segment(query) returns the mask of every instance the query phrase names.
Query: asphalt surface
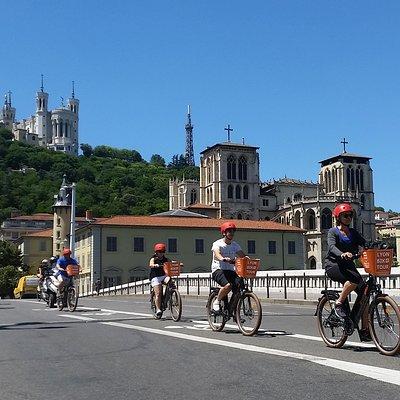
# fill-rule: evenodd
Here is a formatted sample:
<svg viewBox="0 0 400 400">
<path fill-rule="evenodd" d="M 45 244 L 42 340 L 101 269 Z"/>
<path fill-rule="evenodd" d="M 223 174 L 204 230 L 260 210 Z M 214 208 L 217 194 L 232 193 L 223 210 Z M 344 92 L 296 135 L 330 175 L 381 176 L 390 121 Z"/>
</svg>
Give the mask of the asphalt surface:
<svg viewBox="0 0 400 400">
<path fill-rule="evenodd" d="M 339 398 L 354 399 L 399 398 L 400 374 L 400 358 L 381 355 L 372 344 L 359 344 L 354 334 L 343 349 L 329 349 L 319 339 L 314 315 L 315 305 L 263 304 L 263 319 L 259 336 L 243 337 L 232 322 L 220 333 L 210 331 L 205 316 L 205 299 L 184 298 L 182 321 L 173 322 L 167 312 L 163 320 L 153 320 L 147 296 L 113 296 L 80 299 L 78 308 L 74 313 L 46 308 L 44 304 L 33 299 L 13 300 L 0 300 L 0 387 L 1 399 L 104 399 L 108 398 L 129 399 L 202 399 L 206 398 L 231 399 L 335 399 Z"/>
</svg>

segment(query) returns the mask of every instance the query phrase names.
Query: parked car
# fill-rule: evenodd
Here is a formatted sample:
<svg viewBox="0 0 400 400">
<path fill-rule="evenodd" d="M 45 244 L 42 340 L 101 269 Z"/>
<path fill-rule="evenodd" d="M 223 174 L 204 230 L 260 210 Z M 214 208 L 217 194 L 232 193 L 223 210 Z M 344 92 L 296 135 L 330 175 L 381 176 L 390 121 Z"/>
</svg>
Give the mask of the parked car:
<svg viewBox="0 0 400 400">
<path fill-rule="evenodd" d="M 37 287 L 39 283 L 39 279 L 37 276 L 33 275 L 28 275 L 20 278 L 17 286 L 14 290 L 14 294 L 15 298 L 20 299 L 27 295 L 36 296 L 37 292 Z"/>
</svg>

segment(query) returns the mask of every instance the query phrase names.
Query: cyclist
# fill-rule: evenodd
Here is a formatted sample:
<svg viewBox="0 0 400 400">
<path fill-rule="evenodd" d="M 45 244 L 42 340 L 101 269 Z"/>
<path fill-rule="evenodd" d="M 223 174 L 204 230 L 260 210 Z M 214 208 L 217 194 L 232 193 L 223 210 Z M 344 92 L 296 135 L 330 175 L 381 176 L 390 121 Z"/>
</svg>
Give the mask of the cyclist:
<svg viewBox="0 0 400 400">
<path fill-rule="evenodd" d="M 331 228 L 328 232 L 328 251 L 325 258 L 325 267 L 327 276 L 334 281 L 339 282 L 343 284 L 343 288 L 335 305 L 335 312 L 338 317 L 343 318 L 347 318 L 347 314 L 344 305 L 348 295 L 354 290 L 358 296 L 362 295 L 365 284 L 353 261 L 354 257 L 360 254 L 360 247 L 364 246 L 366 241 L 356 230 L 350 227 L 351 222 L 354 214 L 352 207 L 349 203 L 341 203 L 334 208 L 333 212 L 336 222 L 336 226 Z M 363 314 L 362 323 L 362 329 L 359 335 L 365 340 L 369 340 L 369 335 L 367 326 L 368 320 L 368 316 Z"/>
<path fill-rule="evenodd" d="M 50 266 L 49 260 L 45 259 L 43 259 L 40 264 L 39 268 L 38 269 L 37 275 L 39 278 L 41 283 L 43 281 L 44 277 L 48 275 L 49 274 Z"/>
<path fill-rule="evenodd" d="M 165 273 L 163 267 L 164 263 L 170 261 L 165 255 L 166 247 L 164 243 L 156 243 L 154 246 L 154 253 L 153 257 L 149 261 L 150 272 L 149 279 L 154 291 L 155 296 L 156 312 L 156 317 L 161 319 L 162 313 L 161 309 L 162 287 L 162 283 L 166 284 L 171 280 Z"/>
<path fill-rule="evenodd" d="M 66 271 L 66 267 L 69 265 L 78 265 L 77 261 L 71 257 L 72 251 L 68 248 L 64 248 L 62 253 L 62 257 L 57 260 L 55 271 L 56 269 L 55 275 L 54 273 L 55 282 L 54 282 L 57 287 L 60 295 L 66 283 L 69 281 L 69 277 Z"/>
<path fill-rule="evenodd" d="M 217 299 L 213 303 L 212 307 L 215 312 L 219 312 L 221 309 L 220 303 L 228 294 L 232 289 L 234 293 L 239 289 L 241 280 L 235 272 L 234 261 L 236 257 L 244 257 L 246 256 L 238 243 L 233 240 L 236 229 L 236 225 L 232 222 L 225 222 L 220 226 L 220 231 L 223 236 L 222 238 L 214 242 L 212 246 L 212 255 L 213 255 L 211 268 L 212 272 L 212 277 L 221 287 L 218 293 Z"/>
</svg>

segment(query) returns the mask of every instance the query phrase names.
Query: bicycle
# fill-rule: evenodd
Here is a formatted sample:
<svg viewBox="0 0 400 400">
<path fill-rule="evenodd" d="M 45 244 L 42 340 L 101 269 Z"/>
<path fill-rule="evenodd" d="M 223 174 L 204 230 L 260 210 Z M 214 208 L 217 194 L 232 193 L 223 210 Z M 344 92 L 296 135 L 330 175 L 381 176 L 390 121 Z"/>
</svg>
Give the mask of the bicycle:
<svg viewBox="0 0 400 400">
<path fill-rule="evenodd" d="M 369 275 L 362 293 L 357 298 L 351 310 L 347 298 L 344 306 L 348 317 L 344 319 L 337 316 L 334 310 L 335 302 L 339 297 L 340 291 L 326 289 L 321 292 L 323 296 L 319 298 L 316 313 L 319 333 L 328 347 L 341 348 L 345 343 L 348 337 L 352 335 L 356 329 L 360 333 L 359 322 L 366 309 L 368 313 L 368 329 L 373 342 L 380 352 L 385 355 L 396 355 L 400 350 L 400 312 L 397 303 L 389 296 L 382 292 L 381 285 L 377 283 L 377 276 L 389 276 L 393 258 L 393 249 L 367 249 L 362 252 L 361 261 L 364 268 Z"/>
<path fill-rule="evenodd" d="M 235 269 L 240 278 L 240 282 L 238 290 L 233 293 L 229 302 L 227 297 L 224 298 L 221 305 L 221 310 L 217 312 L 213 310 L 212 306 L 214 301 L 218 295 L 220 287 L 211 287 L 206 307 L 208 321 L 211 329 L 217 332 L 222 331 L 229 318 L 233 317 L 241 333 L 246 336 L 251 336 L 257 333 L 261 324 L 262 316 L 262 310 L 261 303 L 257 295 L 252 292 L 247 280 L 249 278 L 254 278 L 259 267 L 259 260 L 244 258 L 238 258 L 235 263 Z"/>
<path fill-rule="evenodd" d="M 182 301 L 181 296 L 174 283 L 172 279 L 165 285 L 165 290 L 162 290 L 161 311 L 163 312 L 169 309 L 171 314 L 172 319 L 176 322 L 181 319 L 182 311 Z M 164 271 L 168 277 L 179 276 L 182 265 L 181 263 L 174 261 L 164 263 Z M 159 319 L 162 317 L 157 317 L 156 313 L 155 294 L 153 287 L 151 287 L 150 294 L 150 298 L 151 308 L 155 319 Z"/>
<path fill-rule="evenodd" d="M 78 299 L 79 297 L 78 292 L 75 286 L 74 280 L 74 276 L 77 276 L 79 273 L 79 265 L 68 265 L 66 270 L 68 277 L 68 281 L 66 285 L 60 294 L 57 298 L 57 305 L 60 312 L 66 307 L 68 307 L 69 311 L 72 312 L 76 310 L 78 303 Z"/>
</svg>

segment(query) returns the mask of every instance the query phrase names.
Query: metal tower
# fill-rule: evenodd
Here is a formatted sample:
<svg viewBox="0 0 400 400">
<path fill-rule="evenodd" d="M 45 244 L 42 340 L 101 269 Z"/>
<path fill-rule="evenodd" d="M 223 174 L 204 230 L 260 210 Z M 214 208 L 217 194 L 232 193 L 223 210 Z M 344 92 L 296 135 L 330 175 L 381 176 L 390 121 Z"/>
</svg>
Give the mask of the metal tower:
<svg viewBox="0 0 400 400">
<path fill-rule="evenodd" d="M 190 165 L 194 166 L 195 164 L 194 160 L 193 139 L 193 126 L 191 122 L 191 114 L 190 105 L 188 105 L 188 115 L 187 113 L 188 120 L 185 126 L 186 134 L 186 143 L 185 158 L 188 165 Z"/>
</svg>

